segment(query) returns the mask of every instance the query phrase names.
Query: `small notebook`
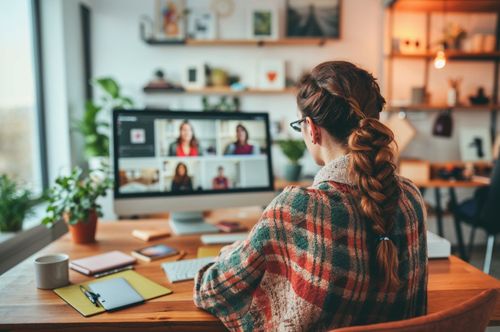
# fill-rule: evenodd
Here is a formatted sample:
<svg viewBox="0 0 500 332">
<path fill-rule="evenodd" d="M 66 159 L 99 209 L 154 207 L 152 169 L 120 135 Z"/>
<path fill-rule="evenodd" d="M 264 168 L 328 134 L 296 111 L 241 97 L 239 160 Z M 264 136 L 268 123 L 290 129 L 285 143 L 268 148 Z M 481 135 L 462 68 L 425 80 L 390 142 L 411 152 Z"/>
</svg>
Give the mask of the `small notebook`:
<svg viewBox="0 0 500 332">
<path fill-rule="evenodd" d="M 197 252 L 197 258 L 211 257 L 215 257 L 219 255 L 220 251 L 223 246 L 221 245 L 213 245 L 211 246 L 202 246 L 198 247 Z"/>
<path fill-rule="evenodd" d="M 123 278 L 115 278 L 88 284 L 88 288 L 95 294 L 98 296 L 98 303 L 108 311 L 116 310 L 140 303 L 144 303 L 144 298 Z"/>
<path fill-rule="evenodd" d="M 171 290 L 149 279 L 134 271 L 129 270 L 103 277 L 98 279 L 98 282 L 119 278 L 126 279 L 130 286 L 131 286 L 141 295 L 143 299 L 147 300 L 172 293 Z M 53 291 L 60 297 L 85 317 L 91 316 L 106 311 L 102 306 L 97 307 L 83 294 L 79 287 L 81 285 L 87 288 L 89 284 L 97 282 L 95 279 L 79 284 L 71 285 L 56 289 Z"/>
<path fill-rule="evenodd" d="M 156 239 L 164 237 L 170 236 L 170 231 L 163 229 L 158 230 L 158 229 L 147 230 L 143 229 L 136 229 L 132 231 L 132 235 L 135 237 L 147 242 Z"/>
<path fill-rule="evenodd" d="M 162 244 L 158 244 L 143 248 L 132 251 L 131 255 L 137 258 L 145 261 L 150 262 L 154 260 L 178 254 L 180 252 L 176 249 Z"/>
<path fill-rule="evenodd" d="M 113 251 L 102 254 L 88 257 L 71 261 L 69 265 L 72 269 L 77 271 L 86 275 L 92 275 L 101 272 L 117 268 L 135 263 L 136 259 L 131 256 L 119 251 Z"/>
</svg>

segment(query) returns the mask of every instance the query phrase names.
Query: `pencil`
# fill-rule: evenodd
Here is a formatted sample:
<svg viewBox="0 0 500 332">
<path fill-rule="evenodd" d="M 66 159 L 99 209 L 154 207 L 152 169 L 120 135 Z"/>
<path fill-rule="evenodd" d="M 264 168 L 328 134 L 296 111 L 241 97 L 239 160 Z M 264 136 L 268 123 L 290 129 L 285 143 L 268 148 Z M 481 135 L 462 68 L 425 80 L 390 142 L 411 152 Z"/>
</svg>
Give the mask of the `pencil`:
<svg viewBox="0 0 500 332">
<path fill-rule="evenodd" d="M 185 257 L 187 253 L 186 251 L 181 251 L 178 256 L 175 260 L 178 261 Z"/>
</svg>

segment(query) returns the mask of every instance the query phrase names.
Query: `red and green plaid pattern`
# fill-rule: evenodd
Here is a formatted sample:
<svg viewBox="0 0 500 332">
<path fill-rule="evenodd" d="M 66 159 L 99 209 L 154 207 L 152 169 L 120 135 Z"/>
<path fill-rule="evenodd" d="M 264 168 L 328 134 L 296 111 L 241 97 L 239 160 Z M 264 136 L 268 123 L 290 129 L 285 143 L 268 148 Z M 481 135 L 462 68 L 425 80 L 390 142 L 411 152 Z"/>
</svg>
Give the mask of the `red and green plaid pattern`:
<svg viewBox="0 0 500 332">
<path fill-rule="evenodd" d="M 381 292 L 378 287 L 377 268 L 374 255 L 378 237 L 372 233 L 369 223 L 360 216 L 359 202 L 355 198 L 349 184 L 331 181 L 318 181 L 310 188 L 288 187 L 268 206 L 246 240 L 221 254 L 215 263 L 200 270 L 195 281 L 194 300 L 196 305 L 219 317 L 226 327 L 233 331 L 319 331 L 336 327 L 364 324 L 409 318 L 425 314 L 427 307 L 427 254 L 424 204 L 419 191 L 410 181 L 401 179 L 402 194 L 394 230 L 389 234 L 399 250 L 399 274 L 402 284 L 398 292 L 390 293 Z"/>
</svg>

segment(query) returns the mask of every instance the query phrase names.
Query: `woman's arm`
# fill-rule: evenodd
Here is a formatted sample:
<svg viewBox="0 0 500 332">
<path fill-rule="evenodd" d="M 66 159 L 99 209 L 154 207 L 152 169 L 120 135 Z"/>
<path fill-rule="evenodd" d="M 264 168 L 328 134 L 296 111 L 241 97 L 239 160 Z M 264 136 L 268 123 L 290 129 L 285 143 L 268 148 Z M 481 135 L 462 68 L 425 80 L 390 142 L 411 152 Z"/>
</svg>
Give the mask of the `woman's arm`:
<svg viewBox="0 0 500 332">
<path fill-rule="evenodd" d="M 264 217 L 254 227 L 246 240 L 240 243 L 236 243 L 222 251 L 215 263 L 206 266 L 199 271 L 195 279 L 194 302 L 200 308 L 204 309 L 226 321 L 239 317 L 248 309 L 252 301 L 252 295 L 259 285 L 266 268 L 266 263 L 264 251 L 269 242 L 269 231 L 268 222 Z"/>
</svg>

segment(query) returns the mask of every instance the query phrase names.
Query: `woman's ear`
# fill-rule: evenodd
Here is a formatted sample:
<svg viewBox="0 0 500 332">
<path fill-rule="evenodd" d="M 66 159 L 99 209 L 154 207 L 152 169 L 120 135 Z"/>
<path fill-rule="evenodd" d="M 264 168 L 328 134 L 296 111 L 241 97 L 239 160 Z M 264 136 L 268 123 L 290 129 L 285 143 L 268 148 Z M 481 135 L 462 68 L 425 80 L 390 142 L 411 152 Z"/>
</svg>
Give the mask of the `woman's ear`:
<svg viewBox="0 0 500 332">
<path fill-rule="evenodd" d="M 307 125 L 310 129 L 308 134 L 310 135 L 311 142 L 314 144 L 319 144 L 321 141 L 321 131 L 319 127 L 312 121 L 310 117 L 306 117 L 306 121 Z"/>
</svg>

